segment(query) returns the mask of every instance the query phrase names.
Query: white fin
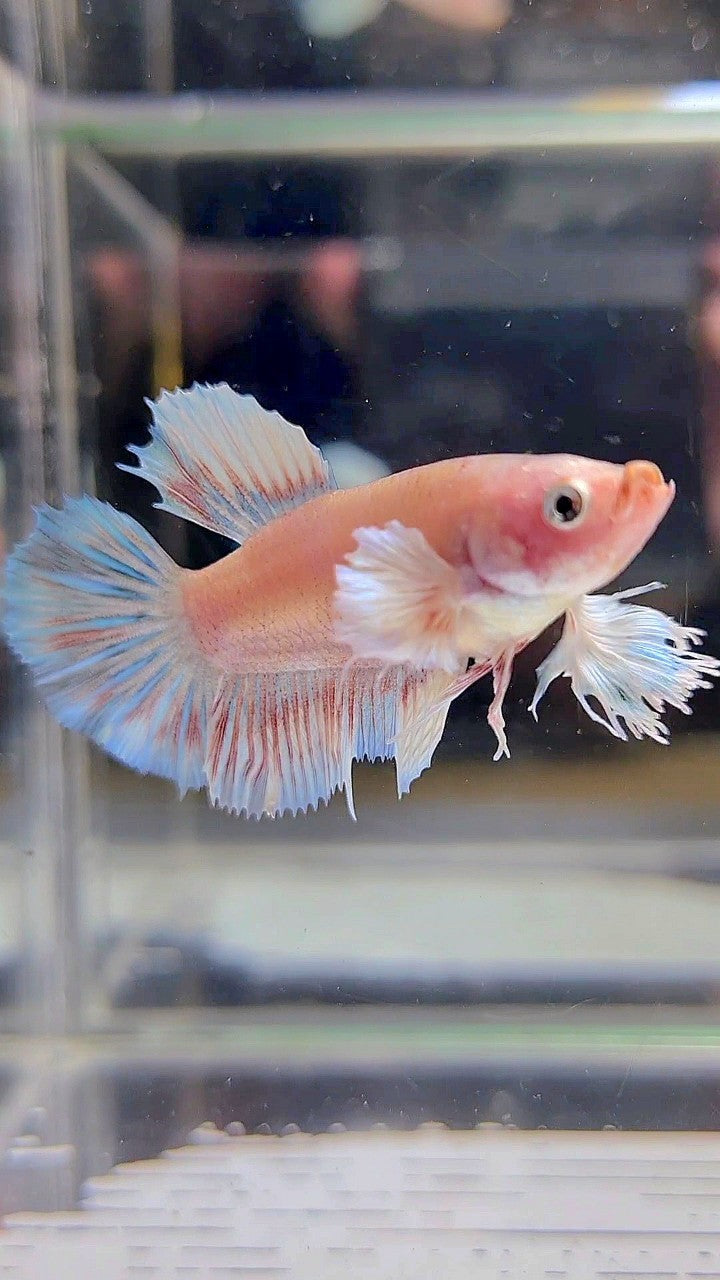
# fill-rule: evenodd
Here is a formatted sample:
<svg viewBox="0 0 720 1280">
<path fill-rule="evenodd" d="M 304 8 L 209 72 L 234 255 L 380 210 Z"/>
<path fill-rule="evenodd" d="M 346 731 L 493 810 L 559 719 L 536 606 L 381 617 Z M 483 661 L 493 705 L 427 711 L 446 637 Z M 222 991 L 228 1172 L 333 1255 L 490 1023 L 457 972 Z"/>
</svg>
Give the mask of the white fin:
<svg viewBox="0 0 720 1280">
<path fill-rule="evenodd" d="M 423 717 L 420 732 L 413 727 L 428 698 L 436 701 L 449 678 L 439 673 L 415 672 L 399 665 L 384 669 L 349 667 L 335 671 L 223 677 L 211 711 L 205 770 L 210 798 L 217 806 L 252 817 L 295 814 L 328 802 L 336 790 L 344 789 L 350 815 L 355 818 L 352 784 L 352 761 L 386 759 L 396 755 L 399 795 L 407 791 L 415 777 L 427 767 L 444 728 L 448 702 L 431 718 Z"/>
<path fill-rule="evenodd" d="M 336 569 L 337 588 L 334 599 L 336 636 L 359 659 L 378 659 L 387 662 L 410 663 L 419 668 L 438 668 L 455 673 L 463 664 L 455 643 L 457 615 L 462 601 L 461 575 L 432 549 L 420 530 L 393 521 L 383 528 L 361 528 L 354 532 L 358 548 L 347 556 L 347 562 Z"/>
<path fill-rule="evenodd" d="M 564 674 L 570 677 L 573 691 L 588 715 L 620 739 L 649 737 L 665 745 L 670 734 L 661 717 L 666 705 L 690 715 L 689 700 L 695 690 L 709 687 L 708 678 L 720 675 L 720 661 L 695 651 L 705 633 L 684 626 L 653 608 L 625 603 L 630 597 L 662 587 L 661 583 L 654 583 L 610 596 L 599 595 L 583 596 L 567 613 L 562 638 L 538 669 L 538 685 L 530 710 L 536 716 L 536 707 L 553 679 Z M 588 702 L 589 697 L 595 699 L 605 714 L 604 718 Z"/>
<path fill-rule="evenodd" d="M 67 501 L 64 509 L 40 508 L 35 533 L 12 553 L 7 564 L 5 629 L 12 647 L 29 666 L 49 706 L 63 726 L 84 732 L 114 756 L 140 771 L 174 779 L 181 790 L 206 785 L 213 803 L 252 816 L 298 813 L 329 799 L 337 788 L 344 788 L 353 818 L 352 760 L 397 757 L 399 785 L 403 791 L 429 762 L 443 729 L 448 703 L 417 733 L 407 725 L 453 678 L 398 665 L 370 668 L 348 664 L 335 671 L 238 676 L 218 673 L 199 657 L 183 613 L 181 584 L 183 573 L 135 520 L 90 497 Z"/>
<path fill-rule="evenodd" d="M 443 673 L 431 673 L 434 679 L 419 687 L 418 692 L 423 695 L 417 699 L 414 717 L 398 737 L 398 770 L 400 774 L 400 752 L 410 751 L 419 754 L 423 743 L 433 741 L 429 753 L 428 762 L 442 734 L 450 703 L 492 670 L 494 685 L 494 696 L 488 711 L 488 724 L 495 734 L 498 745 L 492 760 L 497 761 L 504 756 L 510 757 L 502 708 L 511 677 L 514 658 L 523 646 L 519 645 L 504 651 L 494 660 L 482 660 L 457 677 L 449 677 Z"/>
<path fill-rule="evenodd" d="M 218 806 L 251 817 L 295 814 L 317 806 L 321 800 L 327 802 L 338 788 L 345 786 L 352 815 L 351 770 L 354 744 L 351 733 L 353 714 L 348 702 L 347 682 L 339 681 L 337 672 L 226 676 L 221 680 L 211 712 L 205 769 L 210 800 Z"/>
<path fill-rule="evenodd" d="M 7 563 L 5 631 L 15 652 L 29 667 L 48 705 L 63 726 L 85 733 L 111 754 L 139 771 L 174 779 L 181 791 L 202 786 L 207 718 L 217 677 L 196 654 L 182 611 L 180 580 L 183 573 L 140 525 L 108 505 L 88 496 L 66 501 L 63 511 L 44 506 L 37 511 L 37 528 L 30 538 L 14 550 Z"/>
<path fill-rule="evenodd" d="M 265 411 L 251 395 L 239 395 L 225 384 L 207 386 L 195 385 L 189 390 L 162 393 L 155 403 L 147 402 L 152 410 L 151 441 L 147 446 L 130 448 L 138 460 L 138 466 L 121 464 L 121 469 L 142 476 L 158 489 L 163 500 L 156 506 L 241 544 L 252 532 L 281 514 L 336 487 L 329 467 L 320 451 L 312 445 L 301 428 L 287 422 L 276 412 Z"/>
<path fill-rule="evenodd" d="M 394 743 L 398 798 L 409 792 L 412 783 L 431 763 L 434 752 L 442 737 L 452 697 L 448 694 L 454 683 L 454 679 L 443 671 L 431 671 L 408 682 L 405 699 L 400 709 L 399 724 Z"/>
</svg>

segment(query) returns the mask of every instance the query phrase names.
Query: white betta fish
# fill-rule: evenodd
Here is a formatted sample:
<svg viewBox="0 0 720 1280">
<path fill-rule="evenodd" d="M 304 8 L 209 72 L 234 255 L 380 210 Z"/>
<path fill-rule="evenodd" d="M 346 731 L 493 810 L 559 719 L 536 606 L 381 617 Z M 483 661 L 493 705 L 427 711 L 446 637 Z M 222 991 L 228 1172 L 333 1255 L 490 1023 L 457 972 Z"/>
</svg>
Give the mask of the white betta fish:
<svg viewBox="0 0 720 1280">
<path fill-rule="evenodd" d="M 552 679 L 565 673 L 586 712 L 616 735 L 666 741 L 665 706 L 689 713 L 689 696 L 720 671 L 720 662 L 697 651 L 702 634 L 629 599 L 660 584 L 612 595 L 591 595 L 634 560 L 674 500 L 674 485 L 648 460 L 618 465 L 572 456 L 474 456 L 430 464 L 339 492 L 323 456 L 297 427 L 223 385 L 163 394 L 153 407 L 152 443 L 137 450 L 137 472 L 159 489 L 162 508 L 236 541 L 238 550 L 197 572 L 177 567 L 136 521 L 89 496 L 67 500 L 62 510 L 41 507 L 33 535 L 10 555 L 7 571 L 5 628 L 13 649 L 27 665 L 60 723 L 84 732 L 114 756 L 139 770 L 174 779 L 181 791 L 205 786 L 213 803 L 250 816 L 305 811 L 344 787 L 351 814 L 353 760 L 395 758 L 400 796 L 430 763 L 453 699 L 482 675 L 492 672 L 495 693 L 487 718 L 499 741 L 495 759 L 508 753 L 502 709 L 515 655 L 556 619 L 565 615 L 563 637 L 541 667 L 532 711 Z"/>
</svg>

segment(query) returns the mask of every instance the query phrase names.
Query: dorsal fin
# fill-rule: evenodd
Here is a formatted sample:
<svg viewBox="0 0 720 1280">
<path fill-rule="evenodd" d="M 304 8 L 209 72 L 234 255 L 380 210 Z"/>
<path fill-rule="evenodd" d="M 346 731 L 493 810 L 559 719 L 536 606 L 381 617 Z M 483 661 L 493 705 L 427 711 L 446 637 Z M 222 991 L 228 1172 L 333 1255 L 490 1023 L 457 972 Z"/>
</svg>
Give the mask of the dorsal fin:
<svg viewBox="0 0 720 1280">
<path fill-rule="evenodd" d="M 147 402 L 153 414 L 150 444 L 129 449 L 138 459 L 138 466 L 121 464 L 122 469 L 142 476 L 157 488 L 163 500 L 156 506 L 241 544 L 258 528 L 296 506 L 336 488 L 330 469 L 320 450 L 310 443 L 303 429 L 284 420 L 279 413 L 264 410 L 252 396 L 235 393 L 227 384 L 206 386 L 196 384 L 189 390 L 164 391 L 155 402 Z"/>
</svg>

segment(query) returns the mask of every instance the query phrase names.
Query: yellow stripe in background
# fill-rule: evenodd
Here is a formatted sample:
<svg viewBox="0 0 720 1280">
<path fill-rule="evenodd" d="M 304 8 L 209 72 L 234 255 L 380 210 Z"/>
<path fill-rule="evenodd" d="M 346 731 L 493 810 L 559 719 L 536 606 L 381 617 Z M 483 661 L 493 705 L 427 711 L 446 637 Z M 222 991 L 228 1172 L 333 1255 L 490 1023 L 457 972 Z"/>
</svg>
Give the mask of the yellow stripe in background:
<svg viewBox="0 0 720 1280">
<path fill-rule="evenodd" d="M 571 102 L 574 109 L 587 112 L 608 113 L 648 110 L 656 110 L 662 108 L 668 91 L 648 87 L 636 89 L 622 89 L 614 88 L 587 95 L 574 97 Z"/>
</svg>

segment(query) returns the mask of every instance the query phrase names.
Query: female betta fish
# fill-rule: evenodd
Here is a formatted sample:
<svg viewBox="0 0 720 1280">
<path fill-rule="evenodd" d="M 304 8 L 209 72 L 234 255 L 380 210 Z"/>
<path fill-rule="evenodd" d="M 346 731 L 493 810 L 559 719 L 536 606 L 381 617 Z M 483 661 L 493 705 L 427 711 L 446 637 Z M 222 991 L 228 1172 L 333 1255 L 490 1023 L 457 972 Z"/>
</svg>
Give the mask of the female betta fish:
<svg viewBox="0 0 720 1280">
<path fill-rule="evenodd" d="M 252 816 L 304 812 L 343 787 L 353 816 L 352 761 L 395 757 L 399 796 L 430 763 L 454 697 L 491 671 L 495 692 L 487 718 L 498 740 L 496 759 L 508 753 L 502 709 L 515 655 L 557 618 L 566 615 L 562 638 L 541 667 L 532 712 L 553 678 L 566 673 L 584 710 L 618 737 L 668 738 L 661 716 L 667 704 L 689 714 L 689 696 L 720 671 L 720 662 L 696 651 L 702 633 L 627 600 L 660 584 L 612 595 L 589 595 L 626 568 L 650 537 L 673 501 L 674 487 L 651 461 L 617 465 L 571 456 L 477 456 L 437 462 L 340 492 L 323 457 L 300 429 L 223 385 L 162 394 L 154 407 L 151 443 L 137 450 L 135 471 L 158 488 L 162 508 L 234 540 L 239 549 L 202 571 L 178 568 L 136 521 L 89 496 L 68 500 L 62 510 L 42 506 L 33 535 L 11 554 L 7 569 L 5 626 L 11 645 L 30 669 L 61 724 L 83 731 L 114 756 L 137 769 L 174 779 L 181 791 L 206 786 L 214 804 Z"/>
</svg>

